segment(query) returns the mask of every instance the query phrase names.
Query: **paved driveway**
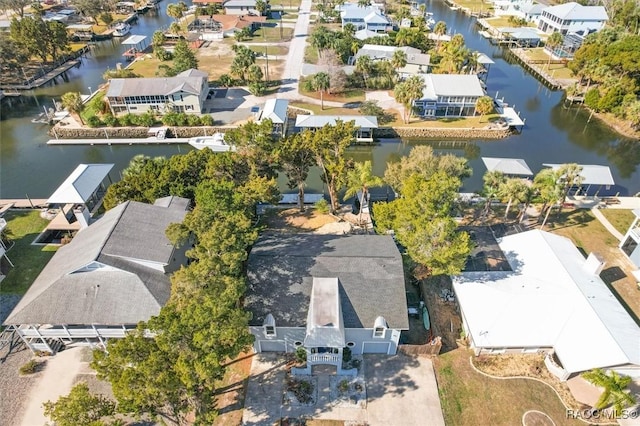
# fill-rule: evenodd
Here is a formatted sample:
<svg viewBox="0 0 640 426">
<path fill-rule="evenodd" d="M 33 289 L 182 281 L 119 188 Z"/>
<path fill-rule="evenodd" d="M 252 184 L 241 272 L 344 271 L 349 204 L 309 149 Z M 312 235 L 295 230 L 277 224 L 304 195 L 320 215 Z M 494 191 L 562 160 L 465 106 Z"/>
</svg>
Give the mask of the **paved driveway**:
<svg viewBox="0 0 640 426">
<path fill-rule="evenodd" d="M 366 355 L 364 361 L 364 370 L 366 383 L 367 403 L 365 408 L 348 408 L 331 405 L 328 395 L 328 376 L 318 376 L 318 402 L 315 406 L 294 408 L 282 405 L 285 375 L 285 367 L 280 354 L 259 354 L 254 357 L 246 395 L 243 425 L 272 425 L 282 417 L 300 418 L 299 417 L 350 421 L 364 423 L 373 426 L 401 425 L 406 426 L 444 426 L 444 422 L 432 363 L 429 358 L 420 358 L 398 355 L 390 357 L 385 355 Z"/>
</svg>

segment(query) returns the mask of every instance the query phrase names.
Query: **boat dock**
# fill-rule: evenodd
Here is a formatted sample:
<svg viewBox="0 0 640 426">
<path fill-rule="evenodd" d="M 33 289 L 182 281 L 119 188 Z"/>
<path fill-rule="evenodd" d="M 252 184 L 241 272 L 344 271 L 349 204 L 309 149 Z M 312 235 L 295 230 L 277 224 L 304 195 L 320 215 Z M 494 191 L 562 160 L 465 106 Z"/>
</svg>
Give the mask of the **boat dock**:
<svg viewBox="0 0 640 426">
<path fill-rule="evenodd" d="M 189 142 L 189 138 L 164 138 L 151 137 L 147 138 L 118 138 L 96 139 L 52 139 L 47 142 L 47 145 L 131 145 L 154 144 L 186 144 Z"/>
<path fill-rule="evenodd" d="M 37 78 L 32 80 L 28 81 L 21 85 L 6 85 L 0 86 L 0 89 L 8 89 L 12 91 L 27 90 L 31 90 L 42 86 L 54 79 L 63 74 L 72 68 L 80 65 L 81 61 L 77 59 L 67 62 Z M 84 54 L 85 49 L 82 49 Z"/>
<path fill-rule="evenodd" d="M 535 61 L 529 59 L 521 48 L 509 48 L 508 52 L 509 51 L 521 66 L 544 83 L 553 90 L 559 89 L 563 89 L 563 85 L 558 81 L 548 74 L 537 67 L 535 67 Z M 544 63 L 548 63 L 545 60 Z"/>
<path fill-rule="evenodd" d="M 2 214 L 6 211 L 10 209 L 28 209 L 46 207 L 47 205 L 47 199 L 36 199 L 26 198 L 24 199 L 0 199 L 0 214 Z"/>
</svg>

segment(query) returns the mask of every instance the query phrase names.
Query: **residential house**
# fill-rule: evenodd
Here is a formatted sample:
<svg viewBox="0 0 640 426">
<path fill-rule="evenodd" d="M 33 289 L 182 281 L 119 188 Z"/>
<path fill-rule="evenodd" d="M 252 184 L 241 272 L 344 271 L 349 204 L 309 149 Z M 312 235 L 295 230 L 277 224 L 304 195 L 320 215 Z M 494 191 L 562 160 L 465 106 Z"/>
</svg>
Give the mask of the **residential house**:
<svg viewBox="0 0 640 426">
<path fill-rule="evenodd" d="M 254 15 L 258 16 L 262 14 L 256 9 L 256 0 L 228 0 L 223 3 L 224 10 L 226 15 Z"/>
<path fill-rule="evenodd" d="M 181 223 L 187 213 L 190 200 L 176 197 L 165 197 L 157 200 L 153 205 L 132 201 L 127 201 L 106 212 L 103 217 L 76 235 L 70 243 L 59 248 L 3 324 L 12 327 L 32 351 L 54 352 L 63 344 L 75 343 L 104 346 L 107 339 L 123 337 L 141 321 L 145 321 L 158 314 L 169 298 L 171 286 L 169 275 L 187 262 L 185 254 L 188 244 L 178 249 L 166 238 L 165 231 L 171 223 Z"/>
<path fill-rule="evenodd" d="M 592 254 L 586 259 L 568 238 L 538 230 L 531 231 L 506 236 L 498 240 L 499 248 L 509 264 L 497 270 L 469 271 L 453 278 L 453 288 L 460 307 L 465 335 L 476 354 L 527 353 L 546 353 L 545 364 L 551 373 L 563 381 L 582 372 L 597 368 L 612 370 L 635 377 L 640 377 L 640 328 L 599 276 L 605 263 Z"/>
<path fill-rule="evenodd" d="M 510 158 L 482 157 L 482 160 L 489 172 L 494 171 L 500 172 L 509 177 L 520 177 L 529 178 L 533 176 L 533 173 L 524 159 Z"/>
<path fill-rule="evenodd" d="M 262 236 L 252 249 L 248 261 L 248 286 L 245 302 L 246 309 L 251 312 L 250 329 L 255 338 L 254 346 L 255 352 L 295 352 L 299 347 L 307 351 L 307 368 L 317 364 L 335 365 L 340 372 L 343 348 L 348 347 L 353 354 L 376 353 L 392 355 L 396 353 L 401 331 L 409 329 L 402 258 L 391 236 L 358 235 L 276 234 Z"/>
<path fill-rule="evenodd" d="M 209 16 L 199 16 L 189 24 L 188 28 L 190 32 L 199 34 L 200 38 L 204 40 L 213 40 L 220 39 L 224 37 L 232 37 L 235 33 L 248 27 L 252 32 L 267 20 L 265 16 L 243 15 L 227 15 L 217 14 Z"/>
<path fill-rule="evenodd" d="M 355 38 L 362 41 L 373 37 L 386 37 L 389 35 L 385 33 L 379 33 L 366 29 L 362 29 L 355 32 L 354 36 Z"/>
<path fill-rule="evenodd" d="M 373 133 L 374 129 L 378 128 L 378 124 L 377 117 L 373 116 L 347 115 L 336 116 L 324 115 L 297 115 L 296 120 L 295 127 L 300 130 L 305 129 L 318 129 L 327 125 L 334 126 L 337 121 L 348 122 L 354 122 L 356 129 L 356 134 L 354 135 L 357 141 L 365 142 L 369 142 L 373 141 Z"/>
<path fill-rule="evenodd" d="M 393 23 L 378 7 L 370 6 L 361 7 L 353 3 L 344 3 L 346 4 L 336 6 L 336 9 L 340 11 L 343 29 L 346 24 L 350 23 L 354 25 L 357 31 L 365 29 L 375 33 L 384 33 L 393 30 Z"/>
<path fill-rule="evenodd" d="M 115 115 L 122 113 L 142 114 L 148 111 L 163 113 L 168 111 L 181 112 L 192 114 L 200 114 L 209 91 L 207 73 L 195 69 L 191 69 L 181 73 L 174 77 L 136 78 L 119 78 L 109 80 L 109 86 L 106 95 L 111 111 Z"/>
<path fill-rule="evenodd" d="M 475 105 L 478 98 L 485 96 L 485 92 L 481 85 L 480 81 L 476 75 L 456 74 L 421 74 L 424 81 L 423 97 L 414 101 L 414 105 L 418 110 L 420 116 L 429 117 L 471 116 L 475 114 Z"/>
<path fill-rule="evenodd" d="M 636 209 L 632 211 L 635 217 L 619 246 L 620 248 L 636 267 L 640 269 L 640 209 Z M 640 283 L 640 278 L 638 280 Z"/>
<path fill-rule="evenodd" d="M 584 6 L 575 2 L 570 2 L 545 8 L 543 10 L 538 23 L 538 29 L 548 34 L 555 32 L 559 32 L 564 35 L 571 33 L 575 33 L 584 35 L 601 30 L 609 19 L 604 6 Z"/>
<path fill-rule="evenodd" d="M 390 61 L 396 51 L 400 51 L 404 53 L 406 58 L 406 65 L 398 70 L 399 77 L 407 77 L 416 74 L 428 73 L 430 70 L 430 55 L 422 53 L 419 49 L 407 46 L 400 47 L 365 44 L 358 51 L 352 61 L 354 63 L 360 56 L 368 56 L 372 61 L 388 60 Z"/>
<path fill-rule="evenodd" d="M 278 134 L 283 137 L 285 136 L 288 122 L 288 105 L 289 101 L 285 99 L 270 99 L 265 102 L 265 106 L 260 113 L 259 122 L 267 119 L 272 121 L 273 127 L 273 132 Z"/>
<path fill-rule="evenodd" d="M 528 22 L 534 23 L 534 24 L 538 25 L 542 12 L 546 6 L 538 3 L 534 3 L 528 2 L 520 8 L 521 15 L 520 16 Z"/>
</svg>

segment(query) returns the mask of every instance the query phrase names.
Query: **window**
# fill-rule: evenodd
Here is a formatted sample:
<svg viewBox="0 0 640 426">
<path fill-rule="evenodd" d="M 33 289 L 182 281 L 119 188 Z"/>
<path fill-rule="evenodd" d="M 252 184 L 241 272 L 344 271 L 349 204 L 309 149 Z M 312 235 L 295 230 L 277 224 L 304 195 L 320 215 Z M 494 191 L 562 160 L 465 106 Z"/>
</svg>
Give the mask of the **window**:
<svg viewBox="0 0 640 426">
<path fill-rule="evenodd" d="M 373 332 L 373 338 L 384 338 L 385 336 L 385 332 L 388 327 L 385 318 L 381 316 L 378 316 L 375 321 L 374 323 Z"/>
<path fill-rule="evenodd" d="M 383 327 L 376 327 L 374 330 L 373 338 L 383 338 L 385 333 L 385 328 Z"/>
<path fill-rule="evenodd" d="M 267 325 L 266 327 L 265 325 L 265 335 L 268 336 L 275 336 L 276 334 L 275 326 L 271 325 Z"/>
</svg>

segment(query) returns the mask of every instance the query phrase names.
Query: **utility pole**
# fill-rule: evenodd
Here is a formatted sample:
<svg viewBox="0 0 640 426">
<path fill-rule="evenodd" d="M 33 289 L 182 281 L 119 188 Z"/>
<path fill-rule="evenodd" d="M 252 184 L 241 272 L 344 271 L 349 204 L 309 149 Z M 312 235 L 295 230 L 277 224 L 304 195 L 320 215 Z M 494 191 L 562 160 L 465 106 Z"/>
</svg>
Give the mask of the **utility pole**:
<svg viewBox="0 0 640 426">
<path fill-rule="evenodd" d="M 268 52 L 268 47 L 266 39 L 266 29 L 263 25 L 262 29 L 263 33 L 263 37 L 265 44 L 265 57 L 266 65 L 265 78 L 268 86 L 269 80 L 269 71 Z"/>
</svg>

